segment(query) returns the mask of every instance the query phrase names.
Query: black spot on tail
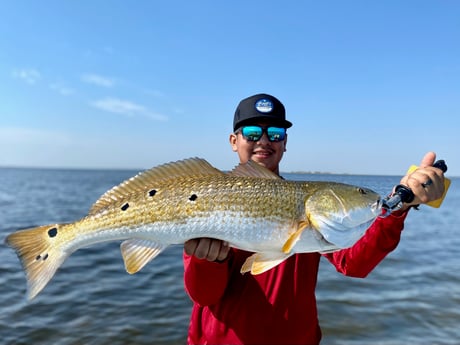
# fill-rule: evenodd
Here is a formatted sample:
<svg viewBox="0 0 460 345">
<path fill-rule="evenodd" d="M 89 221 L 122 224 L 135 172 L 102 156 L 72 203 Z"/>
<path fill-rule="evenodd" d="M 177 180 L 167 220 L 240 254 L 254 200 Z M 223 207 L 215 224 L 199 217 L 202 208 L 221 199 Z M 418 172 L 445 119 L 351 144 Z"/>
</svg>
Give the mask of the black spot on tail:
<svg viewBox="0 0 460 345">
<path fill-rule="evenodd" d="M 196 194 L 192 194 L 189 198 L 190 201 L 195 201 L 198 197 Z"/>
<path fill-rule="evenodd" d="M 152 197 L 156 194 L 157 191 L 154 189 L 153 189 L 149 191 L 149 196 Z"/>
<path fill-rule="evenodd" d="M 42 260 L 44 261 L 49 257 L 48 253 L 46 253 L 42 256 L 41 254 L 36 257 L 36 261 Z"/>
<path fill-rule="evenodd" d="M 121 208 L 122 211 L 126 211 L 129 207 L 129 203 L 125 203 Z"/>
<path fill-rule="evenodd" d="M 51 236 L 51 238 L 56 236 L 58 232 L 57 228 L 52 228 L 48 230 L 48 234 L 50 238 Z"/>
</svg>

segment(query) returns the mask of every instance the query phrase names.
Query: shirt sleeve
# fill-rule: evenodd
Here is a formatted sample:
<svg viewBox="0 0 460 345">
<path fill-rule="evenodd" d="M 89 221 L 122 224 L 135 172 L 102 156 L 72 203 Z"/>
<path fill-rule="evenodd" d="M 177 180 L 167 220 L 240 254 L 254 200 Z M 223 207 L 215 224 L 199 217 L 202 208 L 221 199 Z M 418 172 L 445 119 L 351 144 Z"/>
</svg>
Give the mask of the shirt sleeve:
<svg viewBox="0 0 460 345">
<path fill-rule="evenodd" d="M 229 272 L 230 258 L 228 258 L 222 262 L 211 262 L 204 259 L 202 260 L 184 253 L 183 255 L 184 263 L 184 278 L 185 290 L 193 301 L 201 306 L 207 306 L 217 303 L 224 293 L 226 287 L 228 282 Z"/>
<path fill-rule="evenodd" d="M 399 243 L 402 231 L 404 227 L 404 221 L 407 215 L 408 209 L 400 214 L 391 214 L 385 218 L 378 217 L 375 221 L 362 237 L 352 247 L 324 255 L 336 268 L 338 272 L 348 276 L 365 278 L 386 256 L 386 255 L 395 249 Z"/>
</svg>

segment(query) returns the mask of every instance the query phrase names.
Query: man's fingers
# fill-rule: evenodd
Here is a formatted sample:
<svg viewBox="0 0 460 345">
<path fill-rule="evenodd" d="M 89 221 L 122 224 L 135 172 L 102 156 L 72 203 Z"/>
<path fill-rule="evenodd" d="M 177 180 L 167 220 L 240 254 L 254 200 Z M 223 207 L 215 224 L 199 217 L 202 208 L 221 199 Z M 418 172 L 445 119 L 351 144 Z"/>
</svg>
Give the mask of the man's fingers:
<svg viewBox="0 0 460 345">
<path fill-rule="evenodd" d="M 185 242 L 184 246 L 184 250 L 187 255 L 192 255 L 199 259 L 205 259 L 209 261 L 222 261 L 226 259 L 229 253 L 230 249 L 227 242 L 215 239 L 207 238 L 197 238 Z"/>
<path fill-rule="evenodd" d="M 223 241 L 222 240 L 220 249 L 219 254 L 216 260 L 221 261 L 225 260 L 227 258 L 230 251 L 230 248 L 227 242 Z"/>
<path fill-rule="evenodd" d="M 199 259 L 207 259 L 210 248 L 211 243 L 211 239 L 207 238 L 201 238 L 200 240 L 199 238 L 198 244 L 195 250 L 194 255 Z"/>
<path fill-rule="evenodd" d="M 194 255 L 194 254 L 199 242 L 199 239 L 192 239 L 187 241 L 186 241 L 184 245 L 184 250 L 187 255 Z"/>
<path fill-rule="evenodd" d="M 421 168 L 423 168 L 431 166 L 434 164 L 436 158 L 436 154 L 435 153 L 430 151 L 431 152 L 426 153 L 421 162 L 419 166 Z"/>
</svg>

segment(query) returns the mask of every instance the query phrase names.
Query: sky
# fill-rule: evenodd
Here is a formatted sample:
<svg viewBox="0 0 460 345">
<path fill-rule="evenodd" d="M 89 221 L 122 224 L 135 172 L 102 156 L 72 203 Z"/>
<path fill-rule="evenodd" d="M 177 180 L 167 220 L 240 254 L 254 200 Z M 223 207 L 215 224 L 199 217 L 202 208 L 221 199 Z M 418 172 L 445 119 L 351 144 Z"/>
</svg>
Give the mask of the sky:
<svg viewBox="0 0 460 345">
<path fill-rule="evenodd" d="M 198 1 L 122 1 L 118 0 L 104 1 L 32 1 L 0 1 L 0 167 L 31 167 L 145 169 L 164 163 L 191 157 L 202 157 L 221 170 L 230 170 L 238 161 L 228 142 L 235 109 L 240 100 L 257 93 L 269 93 L 280 99 L 286 107 L 287 117 L 294 125 L 288 132 L 287 151 L 280 166 L 282 172 L 298 171 L 387 175 L 403 175 L 411 164 L 418 164 L 426 152 L 433 151 L 449 166 L 447 176 L 460 176 L 460 2 L 455 0 L 317 1 Z"/>
</svg>

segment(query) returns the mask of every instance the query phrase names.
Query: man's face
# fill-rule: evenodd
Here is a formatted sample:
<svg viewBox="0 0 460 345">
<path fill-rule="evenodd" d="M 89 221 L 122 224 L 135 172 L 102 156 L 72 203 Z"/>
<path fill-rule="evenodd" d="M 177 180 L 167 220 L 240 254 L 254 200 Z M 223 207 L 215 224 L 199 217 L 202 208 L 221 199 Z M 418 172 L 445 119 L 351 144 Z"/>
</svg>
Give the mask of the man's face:
<svg viewBox="0 0 460 345">
<path fill-rule="evenodd" d="M 269 141 L 266 133 L 264 133 L 258 141 L 249 141 L 244 138 L 239 130 L 237 134 L 233 133 L 230 136 L 229 140 L 234 152 L 237 152 L 241 163 L 245 163 L 249 160 L 252 160 L 279 175 L 279 164 L 286 149 L 287 137 L 287 133 L 284 140 L 276 142 Z M 272 124 L 262 122 L 253 124 L 264 127 L 272 125 Z"/>
</svg>

